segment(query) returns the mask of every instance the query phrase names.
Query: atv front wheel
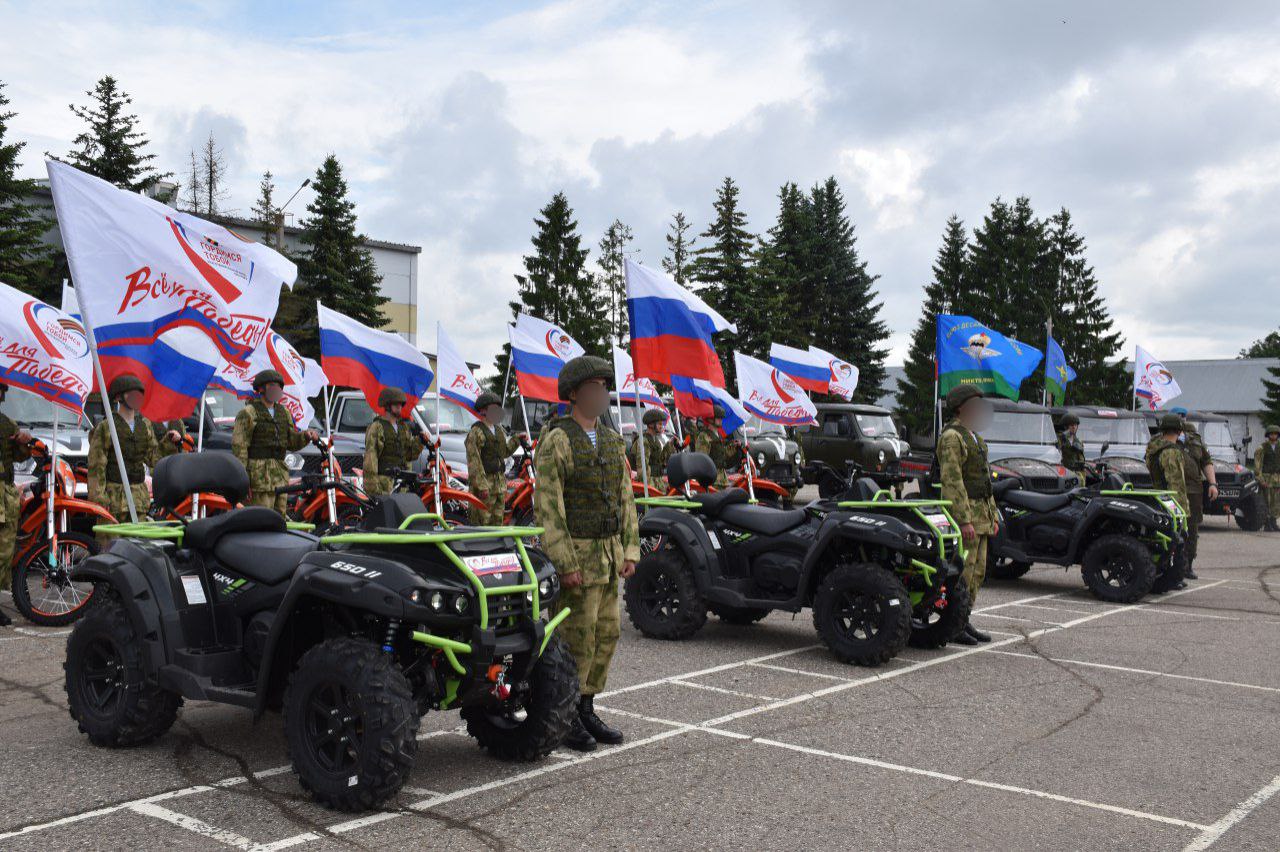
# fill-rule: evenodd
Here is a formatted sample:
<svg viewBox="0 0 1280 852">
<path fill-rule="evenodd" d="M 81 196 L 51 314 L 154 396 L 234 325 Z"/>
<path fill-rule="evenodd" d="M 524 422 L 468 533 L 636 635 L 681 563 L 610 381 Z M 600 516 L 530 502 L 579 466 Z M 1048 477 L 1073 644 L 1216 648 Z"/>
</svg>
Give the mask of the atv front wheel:
<svg viewBox="0 0 1280 852">
<path fill-rule="evenodd" d="M 690 638 L 706 623 L 707 605 L 697 586 L 692 572 L 679 552 L 669 548 L 644 555 L 636 566 L 634 574 L 625 580 L 623 596 L 628 616 L 634 627 L 650 638 L 676 640 Z"/>
<path fill-rule="evenodd" d="M 986 576 L 990 578 L 1004 580 L 1012 580 L 1022 577 L 1031 569 L 1033 563 L 1015 560 L 1005 557 L 1001 557 L 989 552 Z"/>
<path fill-rule="evenodd" d="M 1131 536 L 1120 534 L 1107 534 L 1099 537 L 1088 545 L 1082 559 L 1082 575 L 1085 583 L 1098 599 L 1113 603 L 1131 603 L 1151 591 L 1156 576 L 1157 568 L 1146 545 Z"/>
<path fill-rule="evenodd" d="M 94 745 L 109 747 L 122 747 L 142 744 L 156 739 L 173 725 L 182 697 L 160 687 L 145 674 L 142 644 L 121 601 L 108 592 L 77 623 L 67 641 L 67 654 L 64 666 L 66 691 L 70 715 Z"/>
<path fill-rule="evenodd" d="M 43 542 L 13 568 L 12 591 L 15 608 L 32 623 L 42 626 L 63 626 L 74 622 L 84 614 L 91 602 L 94 589 L 92 582 L 71 580 L 70 574 L 80 561 L 97 553 L 98 547 L 94 538 L 80 533 L 62 532 L 57 535 L 56 565 L 49 565 L 49 541 Z"/>
<path fill-rule="evenodd" d="M 968 625 L 971 607 L 967 586 L 962 577 L 957 577 L 947 584 L 945 598 L 930 605 L 919 607 L 912 611 L 909 645 L 919 648 L 938 648 L 955 638 Z"/>
<path fill-rule="evenodd" d="M 576 664 L 563 639 L 553 634 L 530 674 L 529 692 L 521 708 L 499 709 L 481 705 L 464 708 L 462 716 L 466 723 L 468 734 L 475 738 L 480 746 L 502 760 L 530 762 L 541 759 L 561 745 L 571 728 L 579 692 L 579 684 Z"/>
<path fill-rule="evenodd" d="M 909 596 L 900 579 L 889 571 L 873 563 L 858 563 L 839 566 L 823 577 L 813 602 L 813 621 L 820 638 L 840 661 L 866 666 L 878 666 L 890 660 L 906 646 L 911 631 L 911 609 Z"/>
<path fill-rule="evenodd" d="M 372 809 L 395 794 L 406 781 L 416 758 L 419 717 L 410 686 L 391 656 L 369 642 L 344 637 L 331 639 L 307 650 L 290 676 L 284 699 L 283 712 L 287 750 L 300 784 L 317 802 L 331 808 L 348 811 Z"/>
<path fill-rule="evenodd" d="M 729 624 L 739 626 L 749 626 L 765 618 L 772 611 L 765 608 L 737 607 L 719 604 L 709 604 L 710 613 L 715 614 L 720 620 Z"/>
</svg>

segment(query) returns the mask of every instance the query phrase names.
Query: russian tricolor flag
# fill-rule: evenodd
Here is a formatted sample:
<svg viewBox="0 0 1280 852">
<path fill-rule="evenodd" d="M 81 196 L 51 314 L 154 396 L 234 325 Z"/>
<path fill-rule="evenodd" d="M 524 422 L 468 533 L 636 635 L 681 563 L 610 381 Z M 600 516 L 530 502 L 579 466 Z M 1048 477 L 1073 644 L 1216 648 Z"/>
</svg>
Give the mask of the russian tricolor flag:
<svg viewBox="0 0 1280 852">
<path fill-rule="evenodd" d="M 777 343 L 772 343 L 770 349 L 770 365 L 790 377 L 804 390 L 814 393 L 828 393 L 830 379 L 830 368 L 827 362 L 816 356 L 813 352 L 794 348 Z"/>
<path fill-rule="evenodd" d="M 722 433 L 726 436 L 730 435 L 744 424 L 749 415 L 740 403 L 725 389 L 714 385 L 704 379 L 694 379 L 684 376 L 674 375 L 672 384 L 677 410 L 686 416 L 699 419 L 711 418 L 714 414 L 713 405 L 718 404 L 724 408 L 725 414 L 721 426 Z"/>
<path fill-rule="evenodd" d="M 383 389 L 389 387 L 400 388 L 408 397 L 403 413 L 407 417 L 420 397 L 429 390 L 434 376 L 426 356 L 397 334 L 371 329 L 352 319 L 318 304 L 322 369 L 331 383 L 360 389 L 371 407 L 378 412 L 377 398 Z"/>
<path fill-rule="evenodd" d="M 675 375 L 706 380 L 718 386 L 724 386 L 724 378 L 719 359 L 715 351 L 712 336 L 721 331 L 736 331 L 736 327 L 663 272 L 640 265 L 627 258 L 625 263 L 628 309 L 631 334 L 631 353 L 637 375 L 674 386 L 671 378 Z"/>
<path fill-rule="evenodd" d="M 517 315 L 516 323 L 510 328 L 511 366 L 516 375 L 519 392 L 526 398 L 559 403 L 558 380 L 559 372 L 567 361 L 585 354 L 585 350 L 562 329 L 543 320 L 522 313 Z"/>
<path fill-rule="evenodd" d="M 636 378 L 630 355 L 615 345 L 612 350 L 614 363 L 615 385 L 620 402 L 629 402 L 643 407 L 666 408 L 651 380 L 644 378 Z"/>
</svg>

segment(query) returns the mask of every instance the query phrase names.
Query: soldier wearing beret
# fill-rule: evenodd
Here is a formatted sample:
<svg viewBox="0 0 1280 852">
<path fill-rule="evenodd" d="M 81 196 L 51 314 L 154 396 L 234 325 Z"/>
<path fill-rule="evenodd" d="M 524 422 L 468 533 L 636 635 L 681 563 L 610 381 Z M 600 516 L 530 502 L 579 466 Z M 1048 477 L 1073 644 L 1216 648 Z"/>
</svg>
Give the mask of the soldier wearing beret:
<svg viewBox="0 0 1280 852">
<path fill-rule="evenodd" d="M 291 416 L 280 402 L 284 394 L 284 379 L 276 370 L 264 370 L 255 375 L 252 385 L 256 395 L 237 415 L 233 425 L 232 451 L 245 466 L 249 474 L 250 490 L 246 504 L 272 508 L 283 515 L 287 507 L 287 495 L 277 495 L 274 489 L 289 484 L 289 470 L 285 462 L 286 452 L 300 449 L 319 437 L 314 430 L 299 431 L 294 424 Z"/>
<path fill-rule="evenodd" d="M 504 414 L 500 398 L 492 392 L 484 392 L 476 399 L 475 410 L 482 418 L 471 426 L 465 439 L 469 491 L 486 504 L 484 509 L 470 508 L 470 521 L 473 525 L 492 526 L 502 525 L 504 520 L 506 491 L 506 459 L 522 445 L 520 436 L 508 436 L 501 424 Z"/>
<path fill-rule="evenodd" d="M 410 468 L 422 449 L 422 442 L 415 434 L 404 411 L 407 401 L 407 395 L 398 388 L 388 387 L 381 390 L 378 399 L 379 414 L 366 429 L 363 468 L 363 488 L 370 496 L 379 496 L 391 493 L 394 483 L 391 473 Z"/>
</svg>

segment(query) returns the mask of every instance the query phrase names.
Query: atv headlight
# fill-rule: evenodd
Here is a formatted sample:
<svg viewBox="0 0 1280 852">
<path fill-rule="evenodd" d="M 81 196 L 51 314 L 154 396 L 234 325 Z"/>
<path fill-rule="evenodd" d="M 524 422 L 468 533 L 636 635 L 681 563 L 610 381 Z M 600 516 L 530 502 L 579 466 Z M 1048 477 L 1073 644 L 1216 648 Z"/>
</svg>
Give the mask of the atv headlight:
<svg viewBox="0 0 1280 852">
<path fill-rule="evenodd" d="M 300 470 L 303 466 L 303 460 L 300 454 L 290 452 L 285 455 L 284 461 L 288 469 L 292 471 Z"/>
<path fill-rule="evenodd" d="M 544 598 L 550 595 L 552 587 L 552 583 L 549 577 L 540 582 L 538 587 L 539 595 Z"/>
<path fill-rule="evenodd" d="M 468 601 L 465 594 L 459 594 L 454 601 L 454 609 L 458 614 L 462 614 L 466 612 L 468 605 Z"/>
<path fill-rule="evenodd" d="M 438 612 L 440 612 L 444 607 L 444 597 L 442 593 L 438 591 L 431 593 L 429 604 L 432 610 Z"/>
</svg>

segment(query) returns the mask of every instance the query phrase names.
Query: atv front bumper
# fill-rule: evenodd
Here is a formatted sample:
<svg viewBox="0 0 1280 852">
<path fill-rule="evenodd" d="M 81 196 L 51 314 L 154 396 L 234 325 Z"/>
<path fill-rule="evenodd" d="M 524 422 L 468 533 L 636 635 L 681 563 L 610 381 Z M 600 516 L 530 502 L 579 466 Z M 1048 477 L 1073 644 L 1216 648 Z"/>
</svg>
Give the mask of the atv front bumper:
<svg viewBox="0 0 1280 852">
<path fill-rule="evenodd" d="M 470 643 L 437 636 L 426 631 L 416 630 L 411 634 L 413 639 L 443 652 L 452 669 L 459 675 L 466 675 L 469 671 L 484 671 L 494 660 L 509 656 L 515 656 L 536 648 L 530 659 L 540 656 L 554 631 L 571 612 L 566 606 L 547 621 L 531 619 L 514 631 L 506 630 L 501 635 L 493 628 L 473 627 Z"/>
</svg>

